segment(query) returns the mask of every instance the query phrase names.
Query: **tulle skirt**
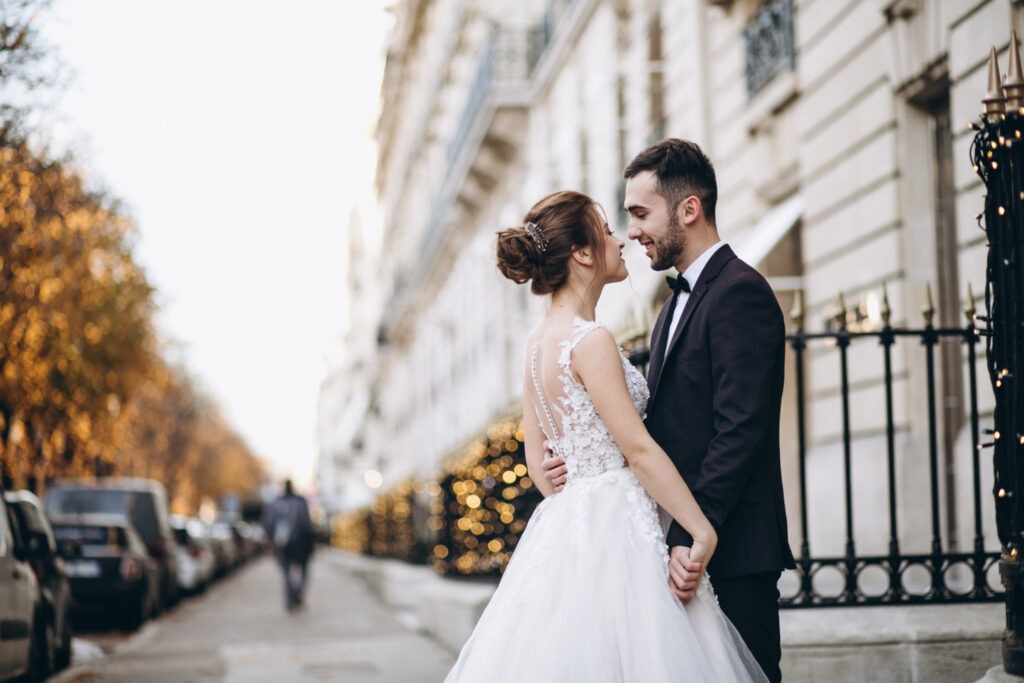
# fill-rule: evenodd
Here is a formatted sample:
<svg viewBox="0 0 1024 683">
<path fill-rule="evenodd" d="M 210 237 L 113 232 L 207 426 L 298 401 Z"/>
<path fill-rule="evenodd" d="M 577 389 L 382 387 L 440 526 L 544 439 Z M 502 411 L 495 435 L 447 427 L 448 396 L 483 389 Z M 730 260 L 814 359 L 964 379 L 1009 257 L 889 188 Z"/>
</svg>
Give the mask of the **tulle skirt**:
<svg viewBox="0 0 1024 683">
<path fill-rule="evenodd" d="M 445 682 L 649 683 L 762 681 L 766 678 L 719 607 L 707 578 L 685 607 L 667 585 L 667 555 L 656 505 L 626 468 L 572 481 L 561 493 L 547 498 L 536 509 L 498 587 Z"/>
</svg>

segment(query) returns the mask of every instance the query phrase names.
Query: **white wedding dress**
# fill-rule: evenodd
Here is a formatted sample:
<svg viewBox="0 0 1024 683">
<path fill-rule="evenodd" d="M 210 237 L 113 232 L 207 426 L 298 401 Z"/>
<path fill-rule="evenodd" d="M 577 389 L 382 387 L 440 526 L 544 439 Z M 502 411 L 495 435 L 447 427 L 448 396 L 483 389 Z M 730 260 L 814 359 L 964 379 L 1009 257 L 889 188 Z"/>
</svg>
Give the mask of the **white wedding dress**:
<svg viewBox="0 0 1024 683">
<path fill-rule="evenodd" d="M 668 588 L 667 549 L 656 503 L 639 484 L 569 364 L 572 350 L 598 324 L 576 319 L 571 338 L 561 342 L 556 363 L 561 391 L 553 407 L 542 389 L 538 346 L 531 350 L 531 367 L 539 420 L 555 451 L 565 459 L 569 477 L 562 492 L 546 498 L 535 510 L 498 587 L 445 682 L 467 683 L 508 681 L 518 683 L 651 683 L 761 681 L 767 680 L 719 606 L 706 576 L 694 597 L 685 607 Z M 645 378 L 622 357 L 628 390 L 638 411 L 643 415 L 649 394 Z"/>
</svg>

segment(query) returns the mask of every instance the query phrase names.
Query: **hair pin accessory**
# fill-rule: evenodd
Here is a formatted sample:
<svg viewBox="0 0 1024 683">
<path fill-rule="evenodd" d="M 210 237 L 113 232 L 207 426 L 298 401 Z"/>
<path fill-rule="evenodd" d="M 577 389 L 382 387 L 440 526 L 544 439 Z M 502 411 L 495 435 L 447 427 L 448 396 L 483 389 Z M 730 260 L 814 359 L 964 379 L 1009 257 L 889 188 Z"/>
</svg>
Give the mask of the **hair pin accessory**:
<svg viewBox="0 0 1024 683">
<path fill-rule="evenodd" d="M 534 242 L 539 252 L 544 253 L 548 246 L 548 243 L 540 227 L 536 224 L 532 222 L 525 222 L 524 227 L 532 241 Z"/>
</svg>

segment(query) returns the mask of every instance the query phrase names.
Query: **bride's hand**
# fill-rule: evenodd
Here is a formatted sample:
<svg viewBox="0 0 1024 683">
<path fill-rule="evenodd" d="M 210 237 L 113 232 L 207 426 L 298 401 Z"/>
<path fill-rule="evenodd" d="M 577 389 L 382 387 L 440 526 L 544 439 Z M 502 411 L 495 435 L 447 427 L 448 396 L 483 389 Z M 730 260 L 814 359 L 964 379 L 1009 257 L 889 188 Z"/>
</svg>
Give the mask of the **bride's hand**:
<svg viewBox="0 0 1024 683">
<path fill-rule="evenodd" d="M 706 533 L 694 538 L 690 551 L 690 559 L 701 563 L 703 571 L 706 569 L 716 549 L 718 540 L 717 534 L 712 528 Z"/>
</svg>

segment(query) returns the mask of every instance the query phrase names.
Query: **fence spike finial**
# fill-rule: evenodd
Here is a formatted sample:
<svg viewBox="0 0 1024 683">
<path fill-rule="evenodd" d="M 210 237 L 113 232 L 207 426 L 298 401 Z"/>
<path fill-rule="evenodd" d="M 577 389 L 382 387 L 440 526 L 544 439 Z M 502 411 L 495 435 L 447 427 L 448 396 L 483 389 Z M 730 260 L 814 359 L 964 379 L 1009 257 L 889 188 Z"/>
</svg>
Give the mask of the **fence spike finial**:
<svg viewBox="0 0 1024 683">
<path fill-rule="evenodd" d="M 1009 50 L 1009 61 L 1007 73 L 1003 85 L 1006 99 L 1005 110 L 1019 110 L 1024 104 L 1024 77 L 1022 73 L 1021 61 L 1016 31 L 1012 29 Z"/>
<path fill-rule="evenodd" d="M 847 318 L 848 312 L 843 294 L 840 292 L 838 296 L 838 304 L 839 310 L 835 317 L 841 330 L 846 330 L 847 326 Z"/>
<path fill-rule="evenodd" d="M 988 122 L 993 123 L 997 122 L 1005 111 L 1005 97 L 1002 88 L 1002 84 L 998 64 L 996 49 L 991 46 L 988 68 L 988 90 L 982 101 L 985 105 L 985 115 Z"/>
<path fill-rule="evenodd" d="M 882 282 L 882 305 L 880 314 L 884 325 L 886 328 L 890 327 L 890 323 L 892 311 L 888 297 L 887 290 L 887 285 L 885 281 Z"/>
<path fill-rule="evenodd" d="M 967 319 L 968 325 L 973 325 L 975 321 L 975 317 L 976 311 L 973 292 L 970 282 L 968 280 L 966 295 L 966 306 L 964 310 L 964 313 Z"/>
<path fill-rule="evenodd" d="M 930 283 L 926 283 L 926 304 L 922 309 L 922 313 L 927 327 L 931 327 L 933 323 L 935 311 Z"/>
<path fill-rule="evenodd" d="M 804 313 L 803 289 L 797 289 L 794 293 L 794 301 L 790 312 L 790 316 L 794 323 L 795 329 L 798 332 L 803 331 Z"/>
</svg>

